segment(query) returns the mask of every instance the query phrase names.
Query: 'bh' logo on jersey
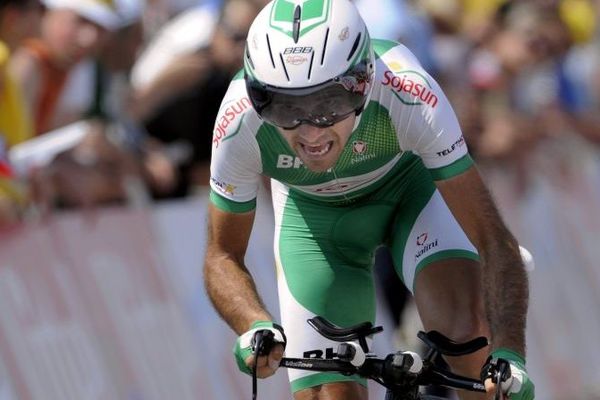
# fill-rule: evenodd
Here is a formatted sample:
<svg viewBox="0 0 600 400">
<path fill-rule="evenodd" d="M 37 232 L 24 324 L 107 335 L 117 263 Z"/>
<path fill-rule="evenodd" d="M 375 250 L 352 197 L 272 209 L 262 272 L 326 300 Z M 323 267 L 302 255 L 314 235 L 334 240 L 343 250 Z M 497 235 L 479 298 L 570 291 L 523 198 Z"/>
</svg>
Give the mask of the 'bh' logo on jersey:
<svg viewBox="0 0 600 400">
<path fill-rule="evenodd" d="M 355 140 L 357 141 L 353 141 L 353 153 L 358 154 L 362 154 L 366 152 L 367 148 L 367 143 L 361 140 Z"/>
</svg>

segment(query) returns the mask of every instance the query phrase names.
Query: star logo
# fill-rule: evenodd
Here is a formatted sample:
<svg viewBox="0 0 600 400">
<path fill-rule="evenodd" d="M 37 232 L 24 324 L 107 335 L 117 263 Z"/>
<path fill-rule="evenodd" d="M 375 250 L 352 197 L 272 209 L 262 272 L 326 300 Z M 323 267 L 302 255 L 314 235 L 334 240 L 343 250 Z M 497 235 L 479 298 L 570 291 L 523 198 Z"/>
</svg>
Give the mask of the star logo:
<svg viewBox="0 0 600 400">
<path fill-rule="evenodd" d="M 236 186 L 229 184 L 227 184 L 225 188 L 225 193 L 233 195 L 236 188 Z"/>
<path fill-rule="evenodd" d="M 344 41 L 348 39 L 349 37 L 349 29 L 350 28 L 346 27 L 342 29 L 342 30 L 338 36 L 338 37 L 340 41 Z"/>
</svg>

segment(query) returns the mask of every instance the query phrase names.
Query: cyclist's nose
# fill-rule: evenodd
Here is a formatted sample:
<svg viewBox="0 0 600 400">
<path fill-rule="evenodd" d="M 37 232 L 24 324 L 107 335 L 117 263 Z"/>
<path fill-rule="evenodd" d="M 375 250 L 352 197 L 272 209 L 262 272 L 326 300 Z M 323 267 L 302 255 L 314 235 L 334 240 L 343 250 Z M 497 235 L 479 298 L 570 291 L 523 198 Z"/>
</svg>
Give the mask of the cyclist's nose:
<svg viewBox="0 0 600 400">
<path fill-rule="evenodd" d="M 318 127 L 308 124 L 303 124 L 298 127 L 298 135 L 304 140 L 310 143 L 313 142 L 318 142 L 318 140 L 325 132 L 327 128 L 322 128 Z"/>
</svg>

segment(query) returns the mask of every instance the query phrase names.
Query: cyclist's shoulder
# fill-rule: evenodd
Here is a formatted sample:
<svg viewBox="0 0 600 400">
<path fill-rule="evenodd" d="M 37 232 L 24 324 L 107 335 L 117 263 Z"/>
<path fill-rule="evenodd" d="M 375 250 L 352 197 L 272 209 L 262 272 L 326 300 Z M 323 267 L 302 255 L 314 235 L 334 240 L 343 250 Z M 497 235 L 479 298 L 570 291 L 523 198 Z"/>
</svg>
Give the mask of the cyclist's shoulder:
<svg viewBox="0 0 600 400">
<path fill-rule="evenodd" d="M 417 58 L 406 46 L 399 42 L 391 40 L 381 39 L 371 39 L 371 41 L 377 65 L 376 69 L 379 73 L 388 70 L 394 71 L 400 67 L 404 69 L 408 68 L 416 70 L 424 70 Z"/>
<path fill-rule="evenodd" d="M 247 94 L 242 70 L 233 77 L 226 92 L 221 103 L 215 122 L 213 133 L 213 147 L 218 148 L 223 143 L 231 140 L 238 135 L 250 136 L 254 136 L 262 123 L 252 106 L 251 102 Z"/>
<path fill-rule="evenodd" d="M 432 109 L 436 108 L 439 101 L 443 97 L 441 89 L 433 77 L 426 71 L 417 58 L 407 47 L 398 42 L 388 40 L 372 39 L 373 47 L 376 58 L 375 73 L 374 96 L 384 106 L 391 108 L 391 104 L 401 105 L 401 110 L 405 106 L 409 107 L 427 105 Z"/>
</svg>

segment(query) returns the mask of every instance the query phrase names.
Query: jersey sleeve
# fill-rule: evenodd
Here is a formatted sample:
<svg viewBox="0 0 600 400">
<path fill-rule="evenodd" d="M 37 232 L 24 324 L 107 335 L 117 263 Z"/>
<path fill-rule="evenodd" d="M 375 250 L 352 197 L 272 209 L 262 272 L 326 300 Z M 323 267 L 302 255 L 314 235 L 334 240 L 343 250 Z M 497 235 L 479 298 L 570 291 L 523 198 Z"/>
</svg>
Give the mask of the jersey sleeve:
<svg viewBox="0 0 600 400">
<path fill-rule="evenodd" d="M 260 124 L 259 118 L 254 111 L 247 96 L 243 79 L 237 79 L 232 82 L 224 98 L 217 116 L 213 132 L 210 185 L 211 189 L 210 199 L 213 204 L 224 211 L 239 213 L 250 211 L 255 208 L 262 167 L 259 148 L 255 135 L 256 129 Z"/>
<path fill-rule="evenodd" d="M 421 158 L 425 166 L 429 169 L 434 180 L 448 179 L 467 170 L 473 163 L 455 113 L 447 98 L 438 84 L 420 65 L 412 53 L 402 45 L 395 45 L 385 52 L 379 61 L 378 79 L 381 84 L 379 88 L 381 97 L 386 98 L 390 106 L 390 113 L 397 133 L 400 146 L 404 150 L 410 150 Z"/>
</svg>

